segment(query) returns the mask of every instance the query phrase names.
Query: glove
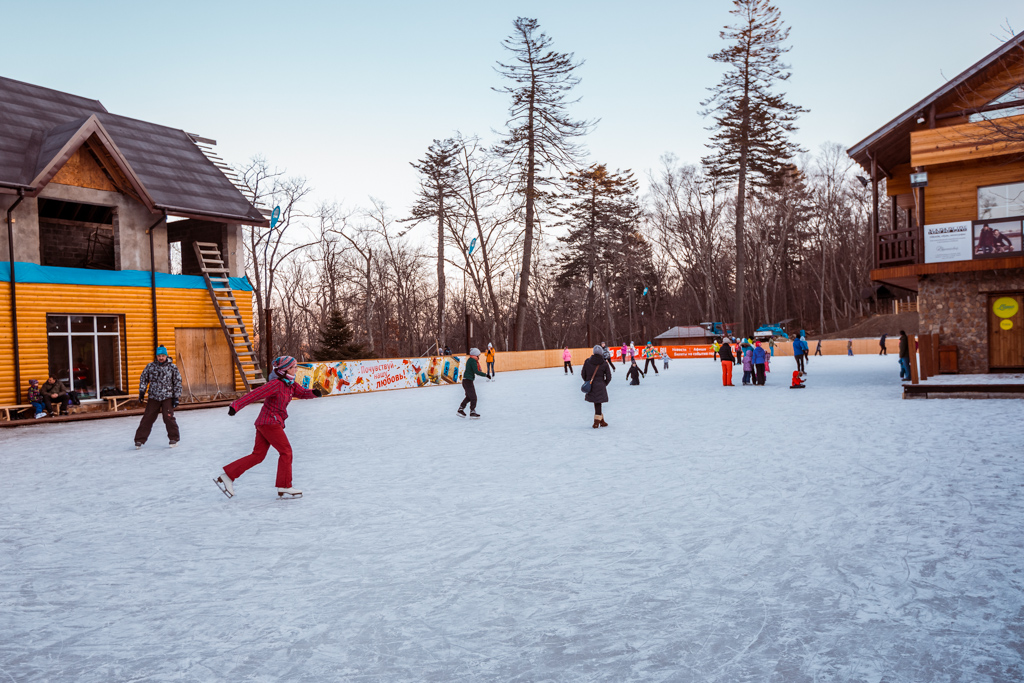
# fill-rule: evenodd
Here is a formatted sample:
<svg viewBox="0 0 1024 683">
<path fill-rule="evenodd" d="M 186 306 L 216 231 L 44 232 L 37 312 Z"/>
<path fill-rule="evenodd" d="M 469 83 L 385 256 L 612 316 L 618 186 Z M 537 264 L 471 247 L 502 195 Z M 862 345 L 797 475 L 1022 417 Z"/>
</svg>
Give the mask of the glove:
<svg viewBox="0 0 1024 683">
<path fill-rule="evenodd" d="M 318 398 L 322 396 L 322 391 L 319 389 L 313 389 L 312 392 L 314 396 Z"/>
<path fill-rule="evenodd" d="M 145 394 L 144 392 L 140 392 L 139 397 L 139 401 L 140 403 L 144 403 L 145 401 Z"/>
<path fill-rule="evenodd" d="M 179 398 L 175 396 L 172 400 L 172 408 L 177 408 L 179 404 Z"/>
<path fill-rule="evenodd" d="M 235 415 L 237 411 L 232 407 L 234 406 L 229 406 L 229 410 L 228 412 L 229 416 L 233 416 Z"/>
</svg>

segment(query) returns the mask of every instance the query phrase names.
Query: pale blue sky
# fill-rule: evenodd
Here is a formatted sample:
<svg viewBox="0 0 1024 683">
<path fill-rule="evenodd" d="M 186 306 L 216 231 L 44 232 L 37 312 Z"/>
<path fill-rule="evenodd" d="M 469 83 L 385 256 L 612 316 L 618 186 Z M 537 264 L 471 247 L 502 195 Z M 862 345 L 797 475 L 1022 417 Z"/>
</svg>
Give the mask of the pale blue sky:
<svg viewBox="0 0 1024 683">
<path fill-rule="evenodd" d="M 706 121 L 698 115 L 699 104 L 721 71 L 706 56 L 722 47 L 717 31 L 730 20 L 731 2 L 520 2 L 193 2 L 4 2 L 0 73 L 5 76 L 101 100 L 113 112 L 187 130 L 218 140 L 220 154 L 233 164 L 261 152 L 274 163 L 310 180 L 319 198 L 342 200 L 348 206 L 366 205 L 369 194 L 384 200 L 399 214 L 405 214 L 417 180 L 408 162 L 420 157 L 433 138 L 443 138 L 457 130 L 493 141 L 505 122 L 506 98 L 490 89 L 502 84 L 492 66 L 505 55 L 500 45 L 516 16 L 536 17 L 559 49 L 584 60 L 574 115 L 602 120 L 587 141 L 592 160 L 646 175 L 667 151 L 694 163 L 705 153 Z M 818 0 L 778 0 L 790 28 L 792 78 L 786 89 L 792 101 L 812 110 L 801 119 L 797 140 L 812 151 L 828 140 L 850 146 L 995 48 L 1004 21 L 1024 31 L 1024 4 L 1005 0 L 944 1 L 864 0 L 842 3 Z"/>
</svg>

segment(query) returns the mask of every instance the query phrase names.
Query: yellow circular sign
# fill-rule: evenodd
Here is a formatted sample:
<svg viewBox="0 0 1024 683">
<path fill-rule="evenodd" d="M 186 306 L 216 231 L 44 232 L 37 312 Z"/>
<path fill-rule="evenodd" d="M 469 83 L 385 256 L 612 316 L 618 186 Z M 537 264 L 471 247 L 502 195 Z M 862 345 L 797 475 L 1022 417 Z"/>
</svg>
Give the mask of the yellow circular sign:
<svg viewBox="0 0 1024 683">
<path fill-rule="evenodd" d="M 1013 328 L 1013 323 L 1010 319 L 1005 319 L 1000 322 L 1000 327 L 1004 330 L 1009 330 Z"/>
<path fill-rule="evenodd" d="M 999 318 L 1010 318 L 1017 314 L 1019 307 L 1017 302 L 1014 298 L 1008 297 L 999 297 L 993 304 L 993 311 Z"/>
</svg>

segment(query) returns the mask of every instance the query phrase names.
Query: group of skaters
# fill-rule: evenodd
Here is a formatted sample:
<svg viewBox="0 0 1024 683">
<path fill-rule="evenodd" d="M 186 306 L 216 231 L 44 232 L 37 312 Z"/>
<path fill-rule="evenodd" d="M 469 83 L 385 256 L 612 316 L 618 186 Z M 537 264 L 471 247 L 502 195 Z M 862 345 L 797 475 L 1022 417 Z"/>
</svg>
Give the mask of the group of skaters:
<svg viewBox="0 0 1024 683">
<path fill-rule="evenodd" d="M 669 369 L 669 356 L 665 350 L 654 347 L 652 342 L 648 341 L 645 347 L 638 350 L 633 341 L 623 344 L 619 350 L 621 363 L 623 367 L 629 366 L 627 377 L 631 385 L 640 385 L 640 377 L 646 377 L 652 368 L 656 376 L 658 375 L 657 362 L 661 361 L 665 370 Z M 563 350 L 563 372 L 567 375 L 573 374 L 572 353 L 567 345 Z M 614 372 L 615 366 L 611 351 L 608 346 L 607 342 L 602 342 L 593 349 L 600 348 L 602 356 Z M 638 359 L 644 359 L 643 369 L 639 368 Z"/>
<path fill-rule="evenodd" d="M 723 386 L 735 386 L 733 379 L 733 366 L 742 364 L 742 378 L 741 382 L 743 386 L 765 386 L 775 351 L 773 338 L 764 344 L 760 341 L 749 337 L 736 339 L 727 336 L 723 339 L 717 337 L 712 344 L 713 360 L 720 360 L 722 367 L 722 378 Z M 809 347 L 803 332 L 792 339 L 794 357 L 797 363 L 797 368 L 792 374 L 790 388 L 805 388 L 806 367 L 809 357 Z M 820 355 L 820 343 L 815 355 Z"/>
</svg>

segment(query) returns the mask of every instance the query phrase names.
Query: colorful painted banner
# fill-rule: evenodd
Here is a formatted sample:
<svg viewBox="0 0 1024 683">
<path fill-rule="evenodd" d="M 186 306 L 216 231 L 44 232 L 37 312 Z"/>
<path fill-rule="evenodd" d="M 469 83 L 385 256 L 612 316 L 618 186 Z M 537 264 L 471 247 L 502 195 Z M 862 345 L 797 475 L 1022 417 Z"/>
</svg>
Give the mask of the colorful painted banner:
<svg viewBox="0 0 1024 683">
<path fill-rule="evenodd" d="M 318 389 L 325 395 L 334 395 L 427 386 L 439 380 L 431 381 L 430 370 L 443 359 L 427 358 L 406 358 L 400 359 L 362 360 L 298 364 L 295 381 L 307 389 Z"/>
</svg>

